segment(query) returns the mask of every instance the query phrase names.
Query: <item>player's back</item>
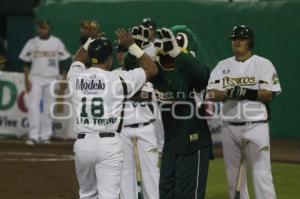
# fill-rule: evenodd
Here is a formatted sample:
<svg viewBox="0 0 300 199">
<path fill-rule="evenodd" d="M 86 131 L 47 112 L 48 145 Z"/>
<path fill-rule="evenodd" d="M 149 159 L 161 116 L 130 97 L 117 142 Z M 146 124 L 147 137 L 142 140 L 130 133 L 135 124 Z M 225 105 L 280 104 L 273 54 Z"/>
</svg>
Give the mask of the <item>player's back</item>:
<svg viewBox="0 0 300 199">
<path fill-rule="evenodd" d="M 141 69 L 136 69 L 128 72 L 124 71 L 120 72 L 114 71 L 110 72 L 96 67 L 92 67 L 87 70 L 83 71 L 74 78 L 71 85 L 73 92 L 72 96 L 75 109 L 76 118 L 75 123 L 75 130 L 77 133 L 82 132 L 113 132 L 117 131 L 120 121 L 124 98 L 124 89 L 129 97 L 135 93 L 144 84 L 146 79 L 144 71 Z"/>
</svg>

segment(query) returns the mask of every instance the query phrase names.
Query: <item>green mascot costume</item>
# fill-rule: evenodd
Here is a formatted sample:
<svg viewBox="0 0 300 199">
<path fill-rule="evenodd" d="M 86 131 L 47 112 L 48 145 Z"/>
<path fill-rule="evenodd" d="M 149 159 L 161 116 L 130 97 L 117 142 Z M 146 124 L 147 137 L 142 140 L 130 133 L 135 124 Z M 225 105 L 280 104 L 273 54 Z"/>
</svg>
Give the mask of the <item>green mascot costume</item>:
<svg viewBox="0 0 300 199">
<path fill-rule="evenodd" d="M 156 77 L 151 80 L 154 86 L 156 97 L 158 101 L 160 109 L 165 133 L 164 147 L 162 152 L 159 189 L 160 195 L 160 199 L 204 199 L 207 179 L 209 160 L 211 153 L 211 139 L 206 120 L 200 118 L 204 115 L 204 108 L 197 107 L 194 96 L 206 88 L 209 77 L 209 70 L 201 64 L 197 58 L 199 51 L 199 43 L 193 32 L 186 25 L 176 25 L 170 29 L 164 28 L 157 30 L 158 39 L 154 44 L 156 49 L 157 63 L 159 71 Z M 128 55 L 125 60 L 125 67 L 132 70 L 132 66 L 137 66 L 137 63 L 132 56 Z"/>
</svg>

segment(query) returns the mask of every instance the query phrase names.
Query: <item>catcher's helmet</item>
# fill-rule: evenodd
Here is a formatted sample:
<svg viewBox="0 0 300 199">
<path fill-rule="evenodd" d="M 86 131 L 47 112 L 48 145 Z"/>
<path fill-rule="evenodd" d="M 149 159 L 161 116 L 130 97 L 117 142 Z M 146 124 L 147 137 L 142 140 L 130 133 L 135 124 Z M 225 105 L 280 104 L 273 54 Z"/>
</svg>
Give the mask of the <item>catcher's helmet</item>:
<svg viewBox="0 0 300 199">
<path fill-rule="evenodd" d="M 113 51 L 113 47 L 111 41 L 108 39 L 104 37 L 102 37 L 95 40 L 91 43 L 90 44 L 88 48 L 88 53 L 90 60 L 92 64 L 101 64 L 105 62 L 110 55 L 112 55 Z"/>
<path fill-rule="evenodd" d="M 238 38 L 243 39 L 249 39 L 249 46 L 251 50 L 254 46 L 254 34 L 252 30 L 248 27 L 244 25 L 238 25 L 236 26 L 232 29 L 232 32 L 229 38 L 230 39 Z"/>
</svg>

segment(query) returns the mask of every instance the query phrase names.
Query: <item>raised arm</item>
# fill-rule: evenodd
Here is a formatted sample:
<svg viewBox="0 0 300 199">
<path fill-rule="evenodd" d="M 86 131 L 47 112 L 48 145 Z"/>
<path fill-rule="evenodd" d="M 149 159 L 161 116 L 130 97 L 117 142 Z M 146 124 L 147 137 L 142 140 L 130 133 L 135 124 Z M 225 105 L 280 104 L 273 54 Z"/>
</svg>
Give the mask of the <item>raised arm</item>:
<svg viewBox="0 0 300 199">
<path fill-rule="evenodd" d="M 102 33 L 101 32 L 100 26 L 96 21 L 92 21 L 90 22 L 89 33 L 89 37 L 85 44 L 78 49 L 74 56 L 73 61 L 79 61 L 85 64 L 87 63 L 88 58 L 88 54 L 87 50 L 90 43 L 95 39 L 101 37 Z"/>
<path fill-rule="evenodd" d="M 158 70 L 157 66 L 156 65 L 152 59 L 136 44 L 133 38 L 130 33 L 129 33 L 123 28 L 118 28 L 115 32 L 118 37 L 120 44 L 128 48 L 130 54 L 136 57 L 139 63 L 139 66 L 144 69 L 146 76 L 147 81 L 152 78 L 157 74 Z"/>
</svg>

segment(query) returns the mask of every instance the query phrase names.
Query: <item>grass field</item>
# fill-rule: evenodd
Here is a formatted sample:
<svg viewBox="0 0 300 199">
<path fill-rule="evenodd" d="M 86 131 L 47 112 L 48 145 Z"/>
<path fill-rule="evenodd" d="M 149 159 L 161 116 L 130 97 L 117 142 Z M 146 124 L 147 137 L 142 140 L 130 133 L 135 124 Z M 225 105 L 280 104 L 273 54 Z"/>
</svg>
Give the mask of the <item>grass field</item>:
<svg viewBox="0 0 300 199">
<path fill-rule="evenodd" d="M 275 187 L 278 199 L 291 199 L 300 198 L 300 164 L 273 163 L 272 166 L 272 170 Z M 209 173 L 208 184 L 206 194 L 206 199 L 227 199 L 229 198 L 227 190 L 227 184 L 224 166 L 223 159 L 217 159 L 210 162 L 210 168 Z M 254 199 L 253 195 L 253 191 L 252 187 L 251 178 L 249 178 L 248 181 L 250 196 Z"/>
</svg>

